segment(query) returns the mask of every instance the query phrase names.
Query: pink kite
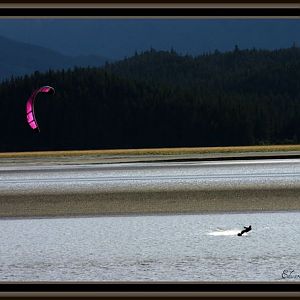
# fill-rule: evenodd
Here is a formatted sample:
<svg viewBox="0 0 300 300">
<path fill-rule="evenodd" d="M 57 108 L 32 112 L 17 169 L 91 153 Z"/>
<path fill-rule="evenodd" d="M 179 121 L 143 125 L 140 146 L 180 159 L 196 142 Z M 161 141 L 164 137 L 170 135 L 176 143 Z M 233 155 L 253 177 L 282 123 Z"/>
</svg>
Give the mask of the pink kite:
<svg viewBox="0 0 300 300">
<path fill-rule="evenodd" d="M 54 94 L 55 92 L 54 88 L 49 86 L 44 86 L 40 88 L 35 90 L 32 94 L 28 100 L 26 104 L 26 107 L 27 121 L 32 129 L 39 129 L 35 116 L 34 109 L 34 104 L 36 96 L 41 92 L 46 93 L 50 93 Z"/>
</svg>

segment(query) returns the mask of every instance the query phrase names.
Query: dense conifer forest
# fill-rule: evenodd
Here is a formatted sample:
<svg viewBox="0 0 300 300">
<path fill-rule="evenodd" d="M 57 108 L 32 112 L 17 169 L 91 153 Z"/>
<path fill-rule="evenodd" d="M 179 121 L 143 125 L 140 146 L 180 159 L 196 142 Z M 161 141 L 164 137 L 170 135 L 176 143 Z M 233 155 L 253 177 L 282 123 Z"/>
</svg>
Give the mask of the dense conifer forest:
<svg viewBox="0 0 300 300">
<path fill-rule="evenodd" d="M 6 80 L 0 86 L 0 130 L 1 136 L 0 151 L 58 150 L 69 149 L 101 149 L 159 147 L 220 146 L 300 143 L 300 49 L 294 45 L 290 48 L 270 51 L 253 49 L 241 50 L 236 46 L 233 51 L 222 53 L 218 51 L 203 54 L 199 56 L 180 55 L 173 51 L 158 51 L 151 49 L 120 61 L 96 68 L 77 68 L 33 74 Z M 41 132 L 33 131 L 26 122 L 25 104 L 32 91 L 43 85 L 50 85 L 56 89 L 55 95 L 40 94 L 35 104 L 36 115 Z"/>
</svg>

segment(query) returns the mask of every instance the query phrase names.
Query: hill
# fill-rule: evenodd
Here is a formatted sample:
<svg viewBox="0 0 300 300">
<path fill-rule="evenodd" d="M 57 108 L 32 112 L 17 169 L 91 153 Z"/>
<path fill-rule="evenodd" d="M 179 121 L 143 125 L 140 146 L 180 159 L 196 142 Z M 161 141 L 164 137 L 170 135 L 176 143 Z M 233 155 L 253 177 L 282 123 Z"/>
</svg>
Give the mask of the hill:
<svg viewBox="0 0 300 300">
<path fill-rule="evenodd" d="M 46 71 L 49 69 L 64 69 L 76 66 L 101 66 L 108 60 L 103 57 L 93 55 L 87 56 L 82 56 L 72 57 L 60 54 L 60 53 L 42 47 L 16 41 L 6 38 L 0 36 L 0 81 L 11 76 L 18 76 L 32 73 L 36 71 Z"/>
<path fill-rule="evenodd" d="M 179 55 L 173 51 L 157 51 L 153 49 L 115 63 L 109 64 L 99 68 L 77 68 L 65 71 L 49 71 L 45 73 L 36 72 L 30 76 L 7 80 L 0 85 L 0 132 L 2 139 L 0 151 L 86 149 L 164 147 L 213 146 L 300 143 L 300 82 L 300 49 L 294 46 L 290 48 L 270 51 L 253 49 L 232 51 L 223 53 L 217 51 L 196 57 Z M 25 107 L 26 100 L 34 88 L 47 84 L 57 88 L 54 96 L 40 95 L 36 105 L 36 114 L 41 129 L 40 133 L 32 131 L 26 122 Z"/>
<path fill-rule="evenodd" d="M 118 75 L 118 76 L 151 83 L 151 84 L 160 83 L 170 86 L 196 90 L 199 95 L 212 90 L 217 90 L 222 94 L 226 93 L 229 89 L 245 93 L 270 92 L 289 93 L 299 91 L 299 81 L 297 77 L 299 75 L 300 57 L 300 48 L 295 46 L 286 49 L 270 50 L 260 50 L 254 49 L 241 50 L 236 46 L 234 51 L 231 51 L 222 53 L 218 51 L 197 56 L 179 55 L 174 51 L 157 51 L 153 49 L 141 53 L 134 56 L 112 64 L 107 64 L 105 70 Z"/>
</svg>

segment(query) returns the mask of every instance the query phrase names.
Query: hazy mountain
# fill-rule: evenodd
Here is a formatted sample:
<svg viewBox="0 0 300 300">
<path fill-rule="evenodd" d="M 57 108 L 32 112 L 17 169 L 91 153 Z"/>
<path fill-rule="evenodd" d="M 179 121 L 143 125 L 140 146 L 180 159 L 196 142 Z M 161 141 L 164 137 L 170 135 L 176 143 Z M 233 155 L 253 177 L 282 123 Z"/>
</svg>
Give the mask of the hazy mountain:
<svg viewBox="0 0 300 300">
<path fill-rule="evenodd" d="M 16 40 L 45 47 L 67 55 L 76 55 L 99 54 L 110 58 L 121 59 L 125 56 L 132 56 L 135 51 L 144 51 L 152 47 L 159 50 L 169 50 L 173 47 L 175 51 L 184 54 L 197 55 L 217 49 L 222 52 L 232 50 L 236 44 L 241 49 L 249 49 L 253 47 L 260 49 L 274 49 L 290 47 L 294 41 L 300 45 L 300 19 L 294 19 L 198 19 L 96 19 L 71 19 L 0 19 L 0 35 Z"/>
<path fill-rule="evenodd" d="M 50 69 L 61 69 L 70 68 L 76 66 L 101 66 L 108 60 L 103 57 L 95 55 L 79 56 L 73 57 L 64 55 L 58 52 L 42 47 L 26 43 L 16 41 L 0 36 L 0 80 L 13 76 L 28 74 L 30 74 L 36 71 L 46 71 Z"/>
</svg>

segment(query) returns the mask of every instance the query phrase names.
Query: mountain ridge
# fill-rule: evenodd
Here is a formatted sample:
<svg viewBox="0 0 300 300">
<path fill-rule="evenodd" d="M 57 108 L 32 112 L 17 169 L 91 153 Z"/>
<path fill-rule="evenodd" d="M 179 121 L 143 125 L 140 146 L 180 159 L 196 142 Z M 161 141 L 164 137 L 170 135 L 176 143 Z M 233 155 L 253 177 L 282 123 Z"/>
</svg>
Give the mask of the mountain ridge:
<svg viewBox="0 0 300 300">
<path fill-rule="evenodd" d="M 99 55 L 92 55 L 70 56 L 65 55 L 53 50 L 44 47 L 18 41 L 8 38 L 0 36 L 0 81 L 6 80 L 6 78 L 32 74 L 36 71 L 42 72 L 51 69 L 56 70 L 72 68 L 76 66 L 80 67 L 95 66 L 102 66 L 108 59 Z"/>
</svg>

